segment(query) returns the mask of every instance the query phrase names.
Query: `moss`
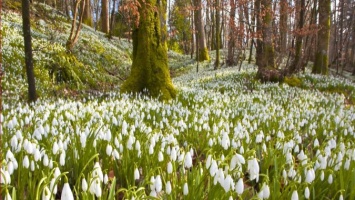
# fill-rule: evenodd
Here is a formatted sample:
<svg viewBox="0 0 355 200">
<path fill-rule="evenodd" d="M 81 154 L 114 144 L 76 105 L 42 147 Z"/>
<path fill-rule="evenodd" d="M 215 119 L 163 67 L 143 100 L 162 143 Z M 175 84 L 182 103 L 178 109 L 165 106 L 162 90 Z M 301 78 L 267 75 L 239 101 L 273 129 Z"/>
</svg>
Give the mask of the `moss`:
<svg viewBox="0 0 355 200">
<path fill-rule="evenodd" d="M 199 48 L 199 52 L 198 61 L 206 61 L 210 60 L 210 59 L 207 47 L 206 48 L 200 49 Z"/>
<path fill-rule="evenodd" d="M 317 52 L 316 55 L 315 62 L 312 69 L 312 73 L 327 75 L 328 75 L 328 58 L 327 54 L 326 54 L 322 52 Z"/>
<path fill-rule="evenodd" d="M 156 1 L 150 0 L 146 3 L 140 2 L 142 6 L 140 12 L 141 17 L 139 22 L 139 26 L 133 32 L 133 61 L 131 69 L 131 74 L 123 84 L 121 88 L 121 92 L 146 93 L 151 96 L 156 97 L 162 100 L 167 100 L 176 97 L 176 91 L 172 84 L 168 66 L 167 47 L 164 35 L 161 31 L 165 30 L 165 25 L 162 25 L 161 20 L 165 16 L 150 7 L 159 6 Z M 163 2 L 160 6 L 164 5 Z"/>
<path fill-rule="evenodd" d="M 302 80 L 294 76 L 290 77 L 285 77 L 284 82 L 285 83 L 292 87 L 301 87 L 302 85 Z"/>
</svg>

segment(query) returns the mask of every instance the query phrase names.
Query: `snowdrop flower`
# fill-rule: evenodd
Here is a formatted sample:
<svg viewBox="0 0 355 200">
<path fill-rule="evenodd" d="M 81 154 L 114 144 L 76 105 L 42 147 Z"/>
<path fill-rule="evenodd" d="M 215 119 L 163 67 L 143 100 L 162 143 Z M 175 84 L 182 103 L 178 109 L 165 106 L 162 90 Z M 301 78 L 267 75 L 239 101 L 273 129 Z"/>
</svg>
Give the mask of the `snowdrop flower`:
<svg viewBox="0 0 355 200">
<path fill-rule="evenodd" d="M 120 157 L 120 156 L 117 150 L 118 149 L 114 149 L 112 154 L 113 154 L 114 157 L 117 161 Z"/>
<path fill-rule="evenodd" d="M 167 181 L 166 185 L 166 189 L 165 190 L 166 194 L 169 194 L 167 195 L 171 194 L 172 189 L 170 181 Z"/>
<path fill-rule="evenodd" d="M 170 161 L 167 165 L 167 173 L 170 174 L 172 173 L 173 169 L 172 163 Z"/>
<path fill-rule="evenodd" d="M 66 156 L 65 151 L 62 151 L 61 155 L 60 156 L 60 165 L 63 166 L 65 165 L 65 158 Z"/>
<path fill-rule="evenodd" d="M 82 189 L 85 193 L 87 191 L 88 187 L 87 180 L 86 182 L 85 176 L 82 180 Z"/>
<path fill-rule="evenodd" d="M 320 178 L 322 182 L 324 179 L 324 171 L 321 171 Z"/>
<path fill-rule="evenodd" d="M 31 160 L 30 168 L 32 172 L 33 171 L 35 170 L 35 164 L 33 160 Z"/>
<path fill-rule="evenodd" d="M 230 170 L 234 170 L 237 164 L 240 168 L 241 166 L 241 164 L 245 164 L 245 160 L 243 156 L 237 153 L 232 157 L 230 164 Z"/>
<path fill-rule="evenodd" d="M 29 164 L 29 159 L 27 155 L 25 155 L 23 162 L 23 167 L 28 168 L 29 168 L 30 162 Z"/>
<path fill-rule="evenodd" d="M 52 193 L 55 194 L 57 193 L 57 189 L 56 180 L 57 179 L 53 178 L 50 183 L 50 188 L 49 188 Z"/>
<path fill-rule="evenodd" d="M 52 195 L 51 194 L 50 190 L 49 190 L 48 186 L 45 186 L 45 187 L 42 193 L 42 200 L 50 200 Z"/>
<path fill-rule="evenodd" d="M 294 190 L 291 197 L 291 200 L 298 200 L 299 199 L 297 190 Z"/>
<path fill-rule="evenodd" d="M 138 168 L 135 168 L 134 173 L 134 180 L 139 180 L 140 176 L 140 174 Z"/>
<path fill-rule="evenodd" d="M 183 193 L 185 196 L 188 195 L 189 191 L 188 189 L 188 185 L 186 182 L 183 187 Z"/>
<path fill-rule="evenodd" d="M 193 164 L 192 162 L 192 158 L 190 152 L 187 152 L 185 155 L 184 163 L 184 167 L 187 168 L 191 168 Z"/>
<path fill-rule="evenodd" d="M 59 147 L 56 141 L 54 141 L 52 149 L 52 153 L 55 155 L 56 155 L 59 149 Z"/>
<path fill-rule="evenodd" d="M 161 176 L 159 175 L 157 175 L 154 182 L 154 186 L 157 193 L 160 193 L 162 190 L 162 183 Z"/>
<path fill-rule="evenodd" d="M 91 183 L 90 188 L 89 190 L 91 194 L 95 194 L 96 197 L 101 197 L 102 193 L 102 191 L 100 181 L 98 178 L 94 178 Z"/>
<path fill-rule="evenodd" d="M 218 166 L 215 160 L 213 160 L 210 168 L 210 174 L 213 178 L 214 177 L 218 170 Z"/>
<path fill-rule="evenodd" d="M 103 173 L 101 169 L 101 167 L 99 163 L 100 162 L 96 162 L 94 166 L 94 169 L 92 174 L 94 179 L 97 178 L 102 182 L 103 180 Z"/>
<path fill-rule="evenodd" d="M 328 183 L 331 184 L 333 183 L 333 177 L 331 173 L 328 177 Z"/>
<path fill-rule="evenodd" d="M 306 199 L 309 199 L 310 195 L 310 191 L 308 187 L 307 188 L 306 186 L 304 195 Z"/>
<path fill-rule="evenodd" d="M 155 191 L 155 177 L 153 176 L 151 176 L 150 181 L 150 187 L 151 191 Z"/>
<path fill-rule="evenodd" d="M 236 186 L 236 191 L 240 196 L 244 191 L 244 183 L 243 178 L 240 178 L 237 183 Z"/>
<path fill-rule="evenodd" d="M 55 179 L 59 177 L 61 173 L 60 169 L 57 167 L 56 167 L 54 171 L 54 179 Z"/>
<path fill-rule="evenodd" d="M 157 197 L 157 194 L 155 190 L 152 190 L 149 195 L 149 196 L 153 197 Z"/>
<path fill-rule="evenodd" d="M 160 151 L 159 150 L 158 157 L 158 161 L 161 162 L 164 160 L 164 157 L 162 152 Z"/>
<path fill-rule="evenodd" d="M 108 180 L 108 176 L 109 175 L 105 174 L 103 180 L 104 184 L 107 184 L 109 179 Z"/>
<path fill-rule="evenodd" d="M 6 193 L 5 198 L 4 200 L 12 200 L 12 198 L 8 191 L 6 189 Z"/>
<path fill-rule="evenodd" d="M 177 157 L 177 153 L 175 148 L 174 146 L 171 150 L 170 157 L 171 161 L 176 161 Z"/>
<path fill-rule="evenodd" d="M 254 159 L 248 160 L 248 167 L 247 169 L 249 173 L 249 178 L 250 180 L 254 180 L 255 179 L 257 183 L 259 179 L 259 166 L 258 162 L 255 157 Z"/>
<path fill-rule="evenodd" d="M 11 180 L 10 173 L 6 170 L 4 170 L 0 168 L 0 183 L 3 184 L 11 184 Z"/>
<path fill-rule="evenodd" d="M 208 155 L 206 162 L 206 169 L 207 169 L 211 166 L 212 156 L 210 155 Z"/>
<path fill-rule="evenodd" d="M 109 156 L 111 156 L 112 152 L 112 148 L 113 149 L 111 145 L 109 143 L 106 147 L 106 154 Z"/>
<path fill-rule="evenodd" d="M 71 189 L 69 185 L 69 183 L 65 183 L 62 190 L 61 196 L 61 200 L 74 200 L 74 197 Z"/>
<path fill-rule="evenodd" d="M 342 193 L 339 197 L 339 200 L 343 200 L 343 196 Z"/>
<path fill-rule="evenodd" d="M 306 181 L 305 179 L 306 183 L 312 183 L 315 178 L 315 172 L 313 168 L 312 168 L 308 170 L 307 169 L 306 176 Z"/>
</svg>

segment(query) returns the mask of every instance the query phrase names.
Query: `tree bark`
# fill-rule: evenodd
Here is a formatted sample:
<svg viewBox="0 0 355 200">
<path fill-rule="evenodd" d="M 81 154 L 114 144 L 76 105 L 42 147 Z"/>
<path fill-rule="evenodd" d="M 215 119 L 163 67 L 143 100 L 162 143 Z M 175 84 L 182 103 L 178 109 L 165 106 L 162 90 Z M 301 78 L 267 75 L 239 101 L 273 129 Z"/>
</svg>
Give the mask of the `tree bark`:
<svg viewBox="0 0 355 200">
<path fill-rule="evenodd" d="M 204 23 L 203 24 L 202 9 L 202 4 L 201 0 L 193 0 L 194 5 L 195 9 L 194 13 L 195 27 L 196 31 L 195 35 L 196 39 L 196 44 L 198 41 L 198 45 L 197 53 L 198 51 L 197 60 L 200 61 L 209 60 L 209 56 L 205 38 Z"/>
<path fill-rule="evenodd" d="M 108 0 L 102 0 L 101 3 L 102 3 L 101 7 L 102 5 L 101 18 L 101 31 L 107 34 L 109 34 L 109 27 L 110 29 L 109 22 L 109 4 Z"/>
<path fill-rule="evenodd" d="M 130 74 L 126 81 L 123 84 L 121 88 L 121 92 L 146 93 L 153 97 L 157 97 L 162 100 L 167 100 L 176 97 L 176 91 L 172 84 L 168 67 L 167 48 L 166 40 L 167 38 L 167 32 L 165 23 L 166 13 L 166 0 L 139 0 L 141 7 L 138 9 L 141 17 L 139 19 L 139 25 L 133 29 L 133 61 Z"/>
<path fill-rule="evenodd" d="M 296 38 L 295 53 L 295 57 L 290 67 L 289 72 L 291 74 L 296 72 L 299 71 L 301 63 L 300 62 L 302 56 L 302 52 L 303 38 L 301 31 L 302 30 L 304 25 L 305 7 L 305 0 L 299 0 L 300 13 L 299 16 L 298 21 L 299 19 L 298 26 L 298 31 L 296 31 Z"/>
<path fill-rule="evenodd" d="M 67 52 L 72 52 L 72 50 L 74 47 L 78 39 L 82 24 L 83 18 L 83 11 L 79 16 L 79 21 L 78 25 L 76 25 L 76 21 L 78 13 L 79 3 L 80 5 L 80 0 L 76 0 L 76 2 L 74 8 L 74 14 L 72 22 L 71 30 L 68 38 L 66 44 L 66 48 Z M 85 1 L 83 0 L 83 1 L 85 5 Z"/>
<path fill-rule="evenodd" d="M 328 74 L 328 53 L 329 49 L 330 31 L 330 19 L 331 1 L 329 0 L 322 0 L 320 1 L 319 2 L 319 24 L 318 24 L 320 29 L 318 33 L 318 38 L 317 47 L 314 66 L 313 65 L 312 73 L 319 74 Z"/>
<path fill-rule="evenodd" d="M 32 43 L 31 35 L 30 18 L 30 4 L 29 0 L 22 0 L 22 9 L 23 29 L 24 42 L 25 54 L 25 60 L 26 70 L 28 85 L 28 97 L 29 102 L 35 102 L 37 98 L 36 92 L 35 81 L 34 73 L 33 68 L 33 64 Z"/>
<path fill-rule="evenodd" d="M 82 19 L 83 17 L 83 23 L 91 27 L 93 27 L 93 22 L 91 10 L 91 1 L 89 0 L 82 0 L 81 8 L 81 12 L 83 13 Z"/>
<path fill-rule="evenodd" d="M 220 33 L 220 13 L 219 6 L 220 8 L 219 1 L 220 0 L 215 0 L 215 5 L 216 27 L 216 59 L 214 65 L 214 70 L 217 70 L 219 68 L 220 62 L 220 50 L 219 52 L 220 46 L 220 38 L 221 40 Z"/>
<path fill-rule="evenodd" d="M 275 59 L 274 50 L 273 39 L 272 24 L 273 20 L 272 11 L 272 0 L 261 0 L 264 14 L 263 19 L 262 29 L 263 39 L 263 53 L 262 57 L 263 57 L 261 65 L 261 67 L 275 68 Z"/>
<path fill-rule="evenodd" d="M 228 49 L 227 58 L 226 62 L 227 66 L 231 66 L 235 65 L 234 53 L 235 47 L 235 21 L 236 9 L 236 5 L 235 0 L 230 0 L 230 6 L 231 8 L 229 16 L 229 30 L 228 45 Z"/>
<path fill-rule="evenodd" d="M 257 66 L 261 66 L 262 62 L 263 52 L 263 46 L 261 38 L 262 27 L 261 12 L 261 0 L 255 0 L 255 9 L 256 27 L 256 33 L 257 37 L 256 46 L 256 64 Z"/>
<path fill-rule="evenodd" d="M 287 24 L 289 12 L 288 14 L 288 4 L 287 0 L 281 0 L 280 3 L 280 22 L 279 26 L 280 36 L 280 49 L 279 49 L 281 53 L 285 53 L 287 48 L 287 32 L 288 28 Z"/>
</svg>

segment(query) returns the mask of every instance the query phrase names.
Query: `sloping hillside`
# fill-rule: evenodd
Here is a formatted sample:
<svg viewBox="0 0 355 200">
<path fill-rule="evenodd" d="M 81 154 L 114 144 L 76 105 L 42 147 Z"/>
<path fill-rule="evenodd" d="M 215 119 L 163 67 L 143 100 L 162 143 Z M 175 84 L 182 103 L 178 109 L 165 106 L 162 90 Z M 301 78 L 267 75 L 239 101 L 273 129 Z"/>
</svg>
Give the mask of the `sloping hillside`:
<svg viewBox="0 0 355 200">
<path fill-rule="evenodd" d="M 129 72 L 131 61 L 130 55 L 131 51 L 131 43 L 125 39 L 112 38 L 112 39 L 107 38 L 104 34 L 84 25 L 81 31 L 78 42 L 71 54 L 66 52 L 65 45 L 67 39 L 71 28 L 70 20 L 47 5 L 41 4 L 33 4 L 31 14 L 32 19 L 31 24 L 33 41 L 34 67 L 38 91 L 40 96 L 50 94 L 54 91 L 59 91 L 64 88 L 73 90 L 98 89 L 105 89 L 112 88 L 120 83 Z M 24 65 L 24 58 L 21 15 L 18 11 L 9 9 L 3 11 L 3 59 L 5 74 L 4 87 L 5 95 L 19 94 L 25 94 L 26 90 L 26 83 Z"/>
</svg>

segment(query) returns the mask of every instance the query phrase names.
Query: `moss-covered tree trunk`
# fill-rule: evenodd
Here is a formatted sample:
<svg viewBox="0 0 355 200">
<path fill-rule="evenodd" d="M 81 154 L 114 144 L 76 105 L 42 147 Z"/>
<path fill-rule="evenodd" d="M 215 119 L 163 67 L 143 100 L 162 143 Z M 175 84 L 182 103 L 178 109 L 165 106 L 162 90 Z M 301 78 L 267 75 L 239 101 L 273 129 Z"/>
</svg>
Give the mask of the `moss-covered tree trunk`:
<svg viewBox="0 0 355 200">
<path fill-rule="evenodd" d="M 296 38 L 295 53 L 295 57 L 293 61 L 288 72 L 290 74 L 294 73 L 300 70 L 302 62 L 301 64 L 302 51 L 303 41 L 303 37 L 300 33 L 296 33 Z M 298 0 L 300 1 L 295 3 L 299 3 L 299 7 L 300 9 L 299 14 L 300 12 L 299 16 L 298 20 L 299 20 L 298 24 L 298 28 L 299 32 L 303 29 L 304 23 L 305 9 L 305 0 Z"/>
<path fill-rule="evenodd" d="M 91 10 L 91 1 L 89 0 L 81 0 L 82 4 L 81 9 L 82 14 L 83 12 L 83 23 L 91 27 L 93 27 L 93 20 Z"/>
<path fill-rule="evenodd" d="M 139 9 L 140 18 L 138 27 L 134 28 L 133 33 L 133 61 L 130 74 L 126 81 L 123 84 L 121 88 L 121 92 L 146 93 L 151 96 L 155 97 L 159 97 L 159 99 L 166 100 L 176 97 L 176 91 L 172 84 L 168 67 L 167 48 L 166 40 L 167 38 L 167 32 L 165 22 L 166 0 L 138 0 L 141 5 Z"/>
<path fill-rule="evenodd" d="M 280 38 L 280 47 L 279 49 L 282 54 L 283 54 L 286 52 L 287 44 L 287 34 L 288 26 L 287 28 L 288 14 L 289 16 L 288 9 L 288 4 L 287 0 L 281 0 L 280 3 L 280 22 L 279 26 Z"/>
<path fill-rule="evenodd" d="M 235 43 L 235 22 L 236 8 L 236 4 L 235 0 L 229 0 L 231 9 L 229 15 L 229 25 L 228 44 L 228 49 L 227 58 L 226 62 L 227 66 L 233 66 L 235 63 L 234 55 Z"/>
<path fill-rule="evenodd" d="M 283 81 L 283 72 L 277 69 L 275 65 L 275 56 L 273 39 L 272 24 L 273 20 L 272 7 L 272 0 L 261 0 L 261 5 L 262 11 L 261 9 L 262 17 L 262 34 L 263 42 L 262 40 L 263 47 L 262 52 L 261 59 L 258 63 L 258 69 L 257 76 L 261 81 L 266 82 L 270 81 L 275 82 Z"/>
<path fill-rule="evenodd" d="M 262 30 L 261 10 L 261 0 L 255 0 L 254 5 L 255 3 L 255 10 L 256 26 L 256 32 L 257 36 L 256 45 L 256 56 L 255 54 L 256 64 L 258 66 L 260 66 L 262 62 L 262 58 L 263 48 L 262 41 L 260 38 Z"/>
<path fill-rule="evenodd" d="M 194 6 L 195 8 L 194 15 L 196 34 L 195 32 L 196 42 L 198 47 L 197 54 L 198 52 L 197 59 L 199 61 L 209 60 L 209 55 L 206 43 L 205 36 L 204 26 L 202 12 L 202 4 L 201 0 L 193 0 Z"/>
<path fill-rule="evenodd" d="M 216 59 L 214 65 L 214 70 L 217 70 L 219 68 L 220 62 L 220 50 L 219 52 L 220 46 L 220 28 L 220 13 L 219 6 L 220 8 L 219 1 L 220 0 L 215 0 L 215 9 L 216 15 L 215 13 L 216 19 Z"/>
<path fill-rule="evenodd" d="M 317 48 L 315 58 L 315 62 L 312 71 L 312 73 L 321 74 L 328 74 L 328 53 L 329 49 L 330 33 L 330 22 L 331 0 L 320 0 L 319 3 L 319 27 L 320 29 L 318 33 L 318 37 Z"/>
</svg>

